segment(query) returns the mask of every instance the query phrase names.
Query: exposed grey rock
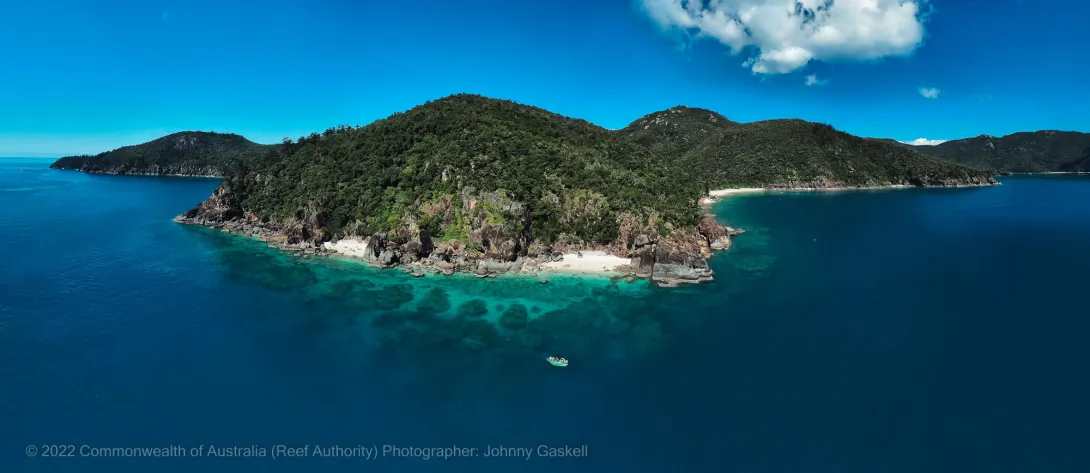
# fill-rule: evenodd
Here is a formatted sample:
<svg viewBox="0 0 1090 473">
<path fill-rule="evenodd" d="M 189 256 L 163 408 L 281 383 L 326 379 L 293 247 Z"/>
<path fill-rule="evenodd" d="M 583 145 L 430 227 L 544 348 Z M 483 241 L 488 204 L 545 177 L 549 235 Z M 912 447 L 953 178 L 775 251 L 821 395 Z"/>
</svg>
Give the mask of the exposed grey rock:
<svg viewBox="0 0 1090 473">
<path fill-rule="evenodd" d="M 400 263 L 401 253 L 399 250 L 393 249 L 386 249 L 381 252 L 377 258 L 377 263 L 385 267 L 389 267 L 394 266 Z"/>
<path fill-rule="evenodd" d="M 655 257 L 654 252 L 648 251 L 633 257 L 633 265 L 636 269 L 636 275 L 639 277 L 651 277 L 652 275 L 655 263 Z"/>
<path fill-rule="evenodd" d="M 702 267 L 694 261 L 692 264 L 655 264 L 653 269 L 652 280 L 658 282 L 675 283 L 695 283 L 712 279 L 713 272 L 704 264 Z"/>
<path fill-rule="evenodd" d="M 521 261 L 507 262 L 509 261 L 482 260 L 477 263 L 477 272 L 481 273 L 492 274 L 511 272 L 516 272 L 520 269 L 522 265 Z"/>
</svg>

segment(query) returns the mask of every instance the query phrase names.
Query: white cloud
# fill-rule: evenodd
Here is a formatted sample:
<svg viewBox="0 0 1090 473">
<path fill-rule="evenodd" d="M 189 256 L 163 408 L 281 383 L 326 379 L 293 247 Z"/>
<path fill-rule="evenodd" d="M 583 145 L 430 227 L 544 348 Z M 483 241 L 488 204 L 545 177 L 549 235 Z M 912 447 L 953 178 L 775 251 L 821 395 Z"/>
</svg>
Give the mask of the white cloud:
<svg viewBox="0 0 1090 473">
<path fill-rule="evenodd" d="M 922 87 L 917 90 L 922 96 L 928 99 L 935 99 L 939 97 L 941 91 L 936 88 L 926 88 Z"/>
<path fill-rule="evenodd" d="M 812 74 L 805 77 L 805 84 L 808 86 L 822 86 L 827 84 L 829 80 L 819 79 L 816 74 Z"/>
<path fill-rule="evenodd" d="M 756 53 L 743 63 L 757 74 L 776 74 L 792 72 L 805 66 L 810 60 L 867 60 L 912 53 L 923 40 L 926 14 L 921 8 L 928 0 L 640 0 L 646 13 L 665 29 L 677 28 L 696 38 L 713 38 L 730 48 L 733 55 L 750 47 Z"/>
<path fill-rule="evenodd" d="M 916 146 L 931 146 L 940 144 L 945 142 L 949 140 L 931 140 L 924 138 L 918 138 L 918 139 L 908 142 L 901 141 L 903 143 Z"/>
</svg>

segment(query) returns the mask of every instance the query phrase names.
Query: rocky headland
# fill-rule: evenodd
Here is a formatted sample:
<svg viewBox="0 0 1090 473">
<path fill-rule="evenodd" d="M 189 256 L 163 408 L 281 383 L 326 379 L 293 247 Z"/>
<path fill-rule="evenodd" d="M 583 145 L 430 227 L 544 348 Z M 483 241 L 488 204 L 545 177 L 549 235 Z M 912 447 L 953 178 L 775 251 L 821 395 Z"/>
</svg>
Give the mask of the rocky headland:
<svg viewBox="0 0 1090 473">
<path fill-rule="evenodd" d="M 175 218 L 174 222 L 201 225 L 236 235 L 257 239 L 275 248 L 305 256 L 340 256 L 363 261 L 380 268 L 398 268 L 414 276 L 466 273 L 482 278 L 491 278 L 505 274 L 543 277 L 550 272 L 604 275 L 629 282 L 648 280 L 663 288 L 712 280 L 713 272 L 706 262 L 715 252 L 729 249 L 734 236 L 745 231 L 720 225 L 710 213 L 704 215 L 695 229 L 671 231 L 663 236 L 656 227 L 625 227 L 619 239 L 607 245 L 587 244 L 569 236 L 549 245 L 529 241 L 522 235 L 508 234 L 502 229 L 480 220 L 470 228 L 467 241 L 432 237 L 427 230 L 407 227 L 399 231 L 333 238 L 321 228 L 321 221 L 300 220 L 281 225 L 261 221 L 256 215 L 242 211 L 229 188 L 221 187 L 207 200 Z M 472 216 L 475 205 L 504 204 L 467 196 L 461 203 L 463 212 Z"/>
</svg>

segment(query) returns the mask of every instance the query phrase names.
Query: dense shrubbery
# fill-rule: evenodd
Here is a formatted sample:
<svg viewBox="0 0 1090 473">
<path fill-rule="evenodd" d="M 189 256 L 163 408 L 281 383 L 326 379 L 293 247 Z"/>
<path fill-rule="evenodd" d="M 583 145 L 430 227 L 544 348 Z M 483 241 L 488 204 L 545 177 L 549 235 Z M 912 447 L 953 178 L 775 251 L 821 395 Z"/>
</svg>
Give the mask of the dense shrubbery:
<svg viewBox="0 0 1090 473">
<path fill-rule="evenodd" d="M 477 212 L 487 213 L 490 225 L 511 225 L 541 241 L 548 242 L 565 232 L 589 242 L 608 243 L 617 237 L 618 216 L 627 213 L 647 218 L 655 214 L 676 225 L 694 225 L 698 218 L 697 201 L 704 189 L 679 177 L 678 168 L 662 161 L 656 155 L 614 133 L 584 121 L 563 117 L 537 108 L 471 95 L 458 95 L 441 99 L 359 128 L 342 127 L 284 143 L 271 157 L 248 166 L 230 180 L 231 189 L 243 197 L 243 208 L 274 222 L 300 218 L 319 219 L 334 233 L 368 234 L 393 230 L 411 220 L 434 235 L 464 240 L 470 227 L 464 223 L 463 194 L 474 196 L 492 193 L 519 204 L 523 214 L 500 208 L 483 199 Z M 453 202 L 450 212 L 437 215 L 429 212 L 444 202 Z"/>
</svg>

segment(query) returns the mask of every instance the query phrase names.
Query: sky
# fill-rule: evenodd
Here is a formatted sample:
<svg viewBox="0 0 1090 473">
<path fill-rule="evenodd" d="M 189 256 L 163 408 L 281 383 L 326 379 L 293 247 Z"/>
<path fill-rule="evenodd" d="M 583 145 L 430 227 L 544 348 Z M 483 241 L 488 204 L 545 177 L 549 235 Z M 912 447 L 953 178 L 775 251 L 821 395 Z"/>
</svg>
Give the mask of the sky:
<svg viewBox="0 0 1090 473">
<path fill-rule="evenodd" d="M 644 115 L 677 105 L 710 108 L 738 122 L 794 117 L 828 124 L 855 135 L 922 142 L 1047 129 L 1090 132 L 1090 28 L 1085 28 L 1090 2 L 1071 0 L 549 0 L 386 1 L 316 0 L 304 1 L 0 0 L 0 156 L 53 156 L 101 152 L 183 130 L 234 132 L 266 144 L 343 124 L 360 125 L 453 93 L 476 93 L 538 106 L 615 130 Z"/>
</svg>

